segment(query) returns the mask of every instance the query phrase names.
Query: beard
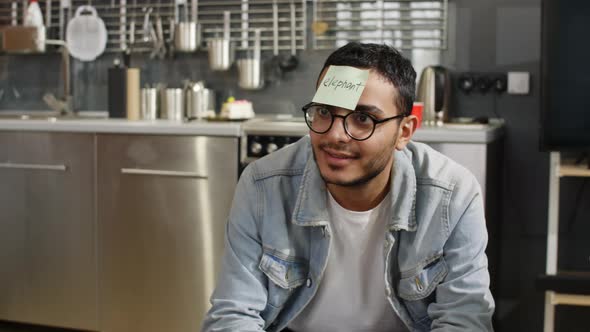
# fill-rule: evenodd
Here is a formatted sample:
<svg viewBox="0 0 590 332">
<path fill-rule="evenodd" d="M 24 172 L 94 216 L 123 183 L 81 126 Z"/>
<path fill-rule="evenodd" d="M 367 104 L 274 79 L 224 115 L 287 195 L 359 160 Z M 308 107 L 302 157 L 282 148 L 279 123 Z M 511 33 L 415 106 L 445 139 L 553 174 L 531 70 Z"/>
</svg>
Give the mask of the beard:
<svg viewBox="0 0 590 332">
<path fill-rule="evenodd" d="M 357 187 L 362 186 L 368 183 L 384 171 L 393 157 L 393 150 L 395 146 L 395 142 L 393 145 L 384 147 L 379 153 L 366 163 L 361 165 L 361 174 L 351 179 L 344 180 L 336 179 L 331 179 L 324 174 L 318 164 L 315 147 L 312 150 L 314 159 L 320 171 L 320 175 L 326 184 L 331 184 L 344 187 Z M 346 147 L 335 144 L 325 143 L 321 143 L 318 147 L 319 150 L 328 147 L 333 150 L 341 152 L 349 152 Z"/>
</svg>

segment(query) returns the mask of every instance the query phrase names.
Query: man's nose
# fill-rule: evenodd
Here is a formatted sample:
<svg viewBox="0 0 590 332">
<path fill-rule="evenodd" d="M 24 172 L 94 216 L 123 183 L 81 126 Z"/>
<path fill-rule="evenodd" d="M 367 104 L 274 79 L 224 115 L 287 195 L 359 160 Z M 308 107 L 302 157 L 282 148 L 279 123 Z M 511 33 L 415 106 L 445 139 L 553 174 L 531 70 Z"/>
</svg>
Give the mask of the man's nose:
<svg viewBox="0 0 590 332">
<path fill-rule="evenodd" d="M 350 140 L 352 138 L 346 133 L 345 126 L 345 120 L 343 116 L 334 116 L 334 120 L 330 129 L 326 134 L 329 135 L 330 138 L 340 142 L 346 142 Z"/>
</svg>

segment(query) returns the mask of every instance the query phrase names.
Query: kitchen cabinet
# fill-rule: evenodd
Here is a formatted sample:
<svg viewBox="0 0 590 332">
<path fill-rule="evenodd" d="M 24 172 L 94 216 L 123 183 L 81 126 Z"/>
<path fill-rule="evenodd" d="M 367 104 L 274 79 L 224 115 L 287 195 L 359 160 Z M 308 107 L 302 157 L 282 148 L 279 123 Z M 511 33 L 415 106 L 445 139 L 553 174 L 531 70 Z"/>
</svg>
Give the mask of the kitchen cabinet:
<svg viewBox="0 0 590 332">
<path fill-rule="evenodd" d="M 36 324 L 93 330 L 97 328 L 97 266 L 94 216 L 94 135 L 82 134 L 27 132 L 4 132 L 0 138 L 0 172 L 2 208 L 0 212 L 1 261 L 0 286 L 0 319 L 19 321 Z"/>
<path fill-rule="evenodd" d="M 25 238 L 26 234 L 25 215 L 25 193 L 23 172 L 9 167 L 7 162 L 19 160 L 20 156 L 19 134 L 0 132 L 0 203 L 1 207 L 0 212 L 0 319 L 19 321 L 27 321 L 27 316 L 24 278 L 26 274 L 25 269 Z"/>
<path fill-rule="evenodd" d="M 175 332 L 198 331 L 203 317 L 209 306 L 209 297 L 214 287 L 223 249 L 223 235 L 237 179 L 238 153 L 238 138 L 231 137 L 99 134 L 97 138 L 97 208 L 100 302 L 99 321 L 100 331 L 117 332 L 137 331 L 148 332 Z"/>
</svg>

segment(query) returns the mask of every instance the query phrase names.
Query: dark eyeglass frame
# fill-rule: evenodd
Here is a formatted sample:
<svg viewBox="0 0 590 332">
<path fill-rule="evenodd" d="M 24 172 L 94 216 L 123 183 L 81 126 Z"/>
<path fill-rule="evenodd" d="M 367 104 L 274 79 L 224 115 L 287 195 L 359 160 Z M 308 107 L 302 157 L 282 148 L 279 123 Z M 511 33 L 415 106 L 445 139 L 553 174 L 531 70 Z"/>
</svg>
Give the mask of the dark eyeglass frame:
<svg viewBox="0 0 590 332">
<path fill-rule="evenodd" d="M 344 120 L 342 122 L 344 130 L 349 137 L 357 141 L 363 141 L 369 139 L 373 134 L 377 125 L 391 120 L 402 118 L 407 116 L 407 114 L 401 114 L 391 117 L 382 119 L 378 119 L 374 118 L 374 116 L 367 112 L 361 111 L 352 111 L 345 115 L 338 115 L 330 112 L 331 116 L 331 123 L 325 131 L 318 131 L 314 130 L 308 120 L 307 113 L 309 109 L 313 106 L 323 106 L 328 107 L 324 105 L 312 102 L 311 102 L 302 107 L 304 114 L 305 121 L 310 130 L 318 134 L 324 134 L 328 132 L 332 128 L 335 118 L 341 118 Z M 365 138 L 360 139 L 353 136 L 349 131 L 346 125 L 346 118 L 352 114 L 357 114 L 360 113 L 365 115 L 373 121 L 373 127 L 369 135 Z"/>
</svg>

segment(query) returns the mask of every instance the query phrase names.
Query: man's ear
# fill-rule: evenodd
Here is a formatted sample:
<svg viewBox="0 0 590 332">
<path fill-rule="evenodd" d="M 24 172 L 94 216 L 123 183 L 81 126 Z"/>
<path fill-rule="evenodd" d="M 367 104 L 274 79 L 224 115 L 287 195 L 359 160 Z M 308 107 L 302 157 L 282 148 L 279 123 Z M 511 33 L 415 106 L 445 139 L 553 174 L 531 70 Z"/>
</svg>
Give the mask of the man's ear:
<svg viewBox="0 0 590 332">
<path fill-rule="evenodd" d="M 401 120 L 400 127 L 398 133 L 397 142 L 395 147 L 398 151 L 404 149 L 407 144 L 411 139 L 418 125 L 418 118 L 414 115 L 410 115 L 405 117 Z"/>
</svg>

